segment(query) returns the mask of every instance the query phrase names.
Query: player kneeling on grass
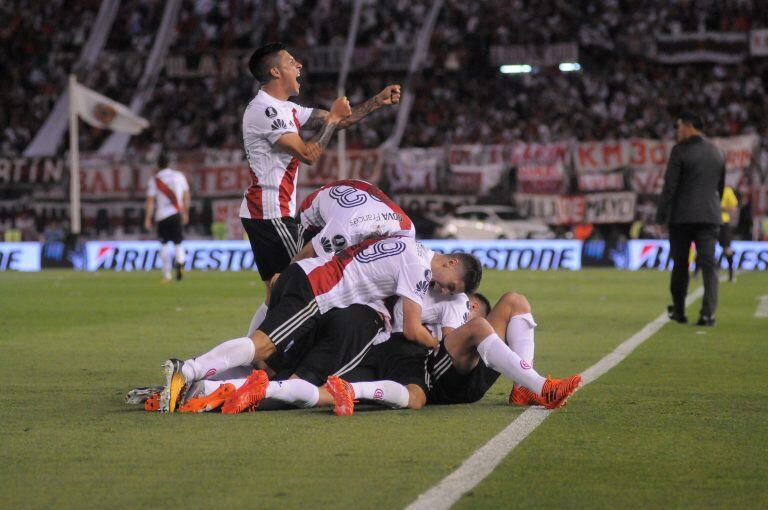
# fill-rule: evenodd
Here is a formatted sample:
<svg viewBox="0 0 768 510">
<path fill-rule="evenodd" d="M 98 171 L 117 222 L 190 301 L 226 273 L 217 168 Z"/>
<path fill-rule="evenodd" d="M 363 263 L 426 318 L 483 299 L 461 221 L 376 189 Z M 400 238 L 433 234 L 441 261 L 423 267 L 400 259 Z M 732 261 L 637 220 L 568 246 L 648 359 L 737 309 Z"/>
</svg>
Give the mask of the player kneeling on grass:
<svg viewBox="0 0 768 510">
<path fill-rule="evenodd" d="M 432 252 L 410 238 L 393 237 L 380 240 L 369 240 L 339 252 L 330 259 L 320 258 L 305 259 L 292 265 L 277 279 L 271 298 L 270 307 L 264 322 L 253 335 L 224 342 L 209 352 L 185 362 L 171 358 L 164 365 L 166 384 L 160 398 L 160 410 L 174 412 L 184 391 L 195 381 L 211 377 L 217 373 L 237 366 L 259 363 L 269 366 L 280 365 L 288 349 L 305 349 L 306 334 L 315 327 L 320 317 L 334 308 L 344 308 L 357 303 L 372 303 L 396 295 L 404 298 L 404 332 L 408 339 L 429 347 L 437 343 L 421 325 L 421 302 L 432 281 L 447 293 L 455 293 L 475 289 L 481 278 L 482 268 L 476 257 L 462 253 L 446 255 Z M 233 408 L 239 410 L 254 406 L 239 390 L 234 396 Z"/>
</svg>

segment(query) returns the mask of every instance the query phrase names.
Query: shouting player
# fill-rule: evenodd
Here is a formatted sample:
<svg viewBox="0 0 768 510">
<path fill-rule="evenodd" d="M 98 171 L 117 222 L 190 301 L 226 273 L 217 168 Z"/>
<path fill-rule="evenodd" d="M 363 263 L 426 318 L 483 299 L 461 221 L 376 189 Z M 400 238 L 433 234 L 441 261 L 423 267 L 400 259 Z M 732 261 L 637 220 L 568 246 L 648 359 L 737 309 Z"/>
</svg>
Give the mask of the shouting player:
<svg viewBox="0 0 768 510">
<path fill-rule="evenodd" d="M 329 111 L 302 107 L 288 99 L 300 93 L 299 77 L 303 66 L 278 42 L 258 48 L 249 59 L 249 71 L 261 84 L 260 90 L 247 106 L 243 118 L 243 135 L 245 152 L 250 166 L 251 184 L 245 193 L 240 210 L 240 218 L 249 239 L 261 279 L 266 283 L 275 275 L 286 268 L 299 249 L 299 227 L 294 217 L 296 212 L 296 179 L 299 163 L 313 164 L 327 146 L 334 132 L 356 123 L 381 106 L 395 104 L 400 100 L 400 85 L 390 85 L 368 101 L 351 108 L 346 97 L 336 98 Z M 263 304 L 257 311 L 252 324 L 260 323 L 267 309 Z M 300 136 L 302 129 L 315 130 L 316 134 L 305 142 Z M 268 303 L 270 290 L 267 285 L 265 298 Z"/>
</svg>

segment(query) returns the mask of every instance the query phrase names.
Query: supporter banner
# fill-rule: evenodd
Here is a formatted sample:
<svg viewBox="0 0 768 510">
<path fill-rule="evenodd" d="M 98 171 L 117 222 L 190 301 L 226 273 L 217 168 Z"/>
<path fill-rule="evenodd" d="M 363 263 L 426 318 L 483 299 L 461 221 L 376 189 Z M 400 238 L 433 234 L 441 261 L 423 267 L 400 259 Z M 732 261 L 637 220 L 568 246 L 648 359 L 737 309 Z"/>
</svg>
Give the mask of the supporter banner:
<svg viewBox="0 0 768 510">
<path fill-rule="evenodd" d="M 41 244 L 36 242 L 20 242 L 6 243 L 0 242 L 0 271 L 40 271 L 41 267 Z"/>
<path fill-rule="evenodd" d="M 240 219 L 240 207 L 243 199 L 220 199 L 212 201 L 213 221 L 224 226 L 224 232 L 218 233 L 214 231 L 214 237 L 225 233 L 228 239 L 244 239 L 245 232 Z"/>
<path fill-rule="evenodd" d="M 589 192 L 596 191 L 616 191 L 624 189 L 624 175 L 620 172 L 581 174 L 578 175 L 578 187 L 580 191 L 585 191 Z"/>
<path fill-rule="evenodd" d="M 161 246 L 159 242 L 149 241 L 114 241 L 100 242 L 86 242 L 86 269 L 90 271 L 104 270 L 128 271 L 161 269 L 162 265 L 159 252 Z M 184 241 L 182 244 L 187 253 L 186 270 L 208 270 L 229 271 L 256 270 L 250 245 L 247 241 Z"/>
<path fill-rule="evenodd" d="M 622 223 L 631 222 L 634 218 L 636 195 L 630 192 L 619 192 L 615 193 L 600 193 L 572 196 L 536 195 L 517 194 L 515 198 L 519 212 L 527 216 L 541 219 L 550 224 L 599 223 Z"/>
<path fill-rule="evenodd" d="M 674 142 L 670 140 L 663 140 L 641 139 L 634 139 L 607 141 L 600 141 L 577 143 L 574 147 L 574 167 L 578 173 L 611 171 L 618 168 L 627 166 L 636 169 L 657 169 L 666 167 Z M 758 147 L 759 139 L 757 135 L 744 135 L 740 136 L 710 139 L 714 145 L 721 149 L 724 153 L 727 169 L 741 169 L 749 166 Z"/>
<path fill-rule="evenodd" d="M 750 54 L 753 56 L 768 56 L 768 29 L 757 29 L 750 31 Z"/>
<path fill-rule="evenodd" d="M 30 184 L 54 184 L 62 182 L 66 166 L 64 160 L 56 158 L 0 158 L 0 184 L 7 185 Z"/>
<path fill-rule="evenodd" d="M 381 179 L 383 162 L 381 150 L 377 149 L 367 149 L 363 150 L 347 150 L 347 174 L 344 178 L 361 179 L 377 185 Z M 301 164 L 299 172 L 298 181 L 301 186 L 322 186 L 332 181 L 340 179 L 337 150 L 329 150 L 323 152 L 318 161 L 312 166 Z"/>
<path fill-rule="evenodd" d="M 635 192 L 641 194 L 648 194 L 659 195 L 662 190 L 665 170 L 662 168 L 656 169 L 636 170 L 630 173 L 630 188 Z"/>
<path fill-rule="evenodd" d="M 473 205 L 476 201 L 476 195 L 447 195 L 429 194 L 425 195 L 421 194 L 398 194 L 392 198 L 407 212 L 412 213 L 431 213 L 440 214 L 453 211 L 458 207 L 464 205 Z"/>
<path fill-rule="evenodd" d="M 628 244 L 628 269 L 632 270 L 643 269 L 651 269 L 668 270 L 672 268 L 673 263 L 669 255 L 669 244 L 667 240 L 631 240 Z M 768 242 L 744 241 L 733 241 L 731 245 L 734 251 L 734 266 L 737 270 L 750 271 L 755 270 L 764 271 L 768 269 Z M 716 251 L 716 257 L 721 268 L 727 269 L 727 262 L 722 253 L 722 248 L 717 244 Z"/>
<path fill-rule="evenodd" d="M 563 62 L 578 62 L 579 55 L 578 44 L 573 42 L 565 43 L 533 45 L 494 45 L 490 47 L 490 63 L 495 66 L 507 64 L 527 64 L 533 66 L 555 66 Z"/>
<path fill-rule="evenodd" d="M 504 156 L 504 146 L 498 145 L 454 145 L 449 148 L 448 155 L 448 161 L 451 174 L 451 189 L 458 191 L 463 191 L 469 189 L 479 189 L 479 194 L 484 194 L 499 183 L 506 168 Z"/>
<path fill-rule="evenodd" d="M 507 147 L 507 163 L 513 166 L 527 164 L 538 164 L 565 163 L 568 155 L 569 144 L 566 142 L 542 143 L 517 142 L 512 145 Z"/>
<path fill-rule="evenodd" d="M 735 64 L 743 61 L 747 55 L 747 34 L 743 32 L 686 32 L 675 34 L 656 34 L 656 60 L 663 63 L 672 64 L 699 62 L 712 62 L 726 64 Z"/>
<path fill-rule="evenodd" d="M 387 176 L 391 192 L 408 191 L 435 192 L 437 188 L 437 173 L 440 163 L 444 160 L 445 152 L 443 148 L 430 148 L 424 149 L 416 148 L 414 149 L 399 149 L 387 166 Z"/>
<path fill-rule="evenodd" d="M 564 185 L 563 180 L 565 175 L 562 164 L 558 162 L 550 164 L 536 164 L 520 165 L 517 170 L 517 176 L 518 188 L 522 193 L 545 194 L 559 194 L 564 192 Z"/>
<path fill-rule="evenodd" d="M 445 240 L 426 240 L 422 243 L 432 250 L 443 253 L 462 252 L 472 253 L 482 262 L 484 267 L 491 269 L 507 270 L 530 269 L 539 270 L 560 269 L 581 270 L 581 241 L 567 240 L 499 240 L 477 241 Z"/>
</svg>

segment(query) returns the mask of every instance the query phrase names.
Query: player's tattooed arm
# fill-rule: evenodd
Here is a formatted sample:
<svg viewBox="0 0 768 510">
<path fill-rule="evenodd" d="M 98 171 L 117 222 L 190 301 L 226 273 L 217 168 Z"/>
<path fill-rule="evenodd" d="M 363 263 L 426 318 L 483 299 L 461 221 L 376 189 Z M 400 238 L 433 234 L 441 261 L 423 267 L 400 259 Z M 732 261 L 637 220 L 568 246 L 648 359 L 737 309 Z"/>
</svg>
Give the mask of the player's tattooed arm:
<svg viewBox="0 0 768 510">
<path fill-rule="evenodd" d="M 330 114 L 327 110 L 318 108 L 314 108 L 309 118 L 302 127 L 311 130 L 315 130 L 321 127 L 325 122 L 326 117 Z"/>
<path fill-rule="evenodd" d="M 380 93 L 366 101 L 352 108 L 351 115 L 339 123 L 339 129 L 343 129 L 358 122 L 374 111 L 385 105 L 397 104 L 400 100 L 400 85 L 389 85 L 383 89 Z"/>
<path fill-rule="evenodd" d="M 315 136 L 310 139 L 307 145 L 311 146 L 315 145 L 320 152 L 326 148 L 340 121 L 330 118 L 321 126 Z"/>
</svg>

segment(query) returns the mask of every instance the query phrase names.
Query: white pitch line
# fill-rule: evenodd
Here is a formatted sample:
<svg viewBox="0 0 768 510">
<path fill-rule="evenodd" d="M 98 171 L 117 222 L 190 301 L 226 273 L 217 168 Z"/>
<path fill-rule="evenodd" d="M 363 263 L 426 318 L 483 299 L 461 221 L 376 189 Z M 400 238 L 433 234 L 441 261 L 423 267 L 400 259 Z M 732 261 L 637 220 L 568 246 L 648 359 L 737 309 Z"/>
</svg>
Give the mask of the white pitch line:
<svg viewBox="0 0 768 510">
<path fill-rule="evenodd" d="M 757 298 L 759 302 L 753 317 L 760 318 L 768 318 L 768 295 L 758 296 Z"/>
<path fill-rule="evenodd" d="M 419 495 L 417 499 L 407 506 L 405 510 L 446 510 L 452 506 L 465 494 L 486 478 L 509 453 L 546 419 L 552 411 L 537 407 L 526 410 L 497 435 L 477 450 L 454 471 L 429 490 Z M 670 320 L 664 312 L 618 346 L 610 353 L 582 373 L 582 387 L 597 379 L 619 363 Z M 703 296 L 703 287 L 699 287 L 687 297 L 686 306 Z"/>
</svg>

